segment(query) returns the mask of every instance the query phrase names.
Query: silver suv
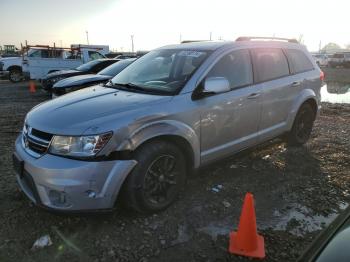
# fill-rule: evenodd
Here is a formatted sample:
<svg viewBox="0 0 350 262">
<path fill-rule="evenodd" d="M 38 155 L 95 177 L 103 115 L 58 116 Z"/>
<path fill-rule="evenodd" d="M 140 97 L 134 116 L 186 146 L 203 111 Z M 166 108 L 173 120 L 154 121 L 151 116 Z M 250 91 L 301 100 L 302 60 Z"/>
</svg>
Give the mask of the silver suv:
<svg viewBox="0 0 350 262">
<path fill-rule="evenodd" d="M 152 51 L 136 61 L 103 86 L 98 85 L 71 93 L 36 106 L 26 116 L 22 134 L 17 138 L 13 157 L 18 183 L 26 195 L 39 206 L 64 211 L 76 211 L 113 208 L 118 195 L 133 209 L 143 212 L 154 212 L 164 209 L 175 200 L 189 173 L 203 165 L 230 155 L 281 135 L 286 135 L 289 144 L 298 145 L 304 144 L 309 138 L 315 118 L 320 107 L 320 89 L 323 79 L 323 74 L 305 48 L 294 41 L 263 41 L 245 37 L 232 42 L 198 42 L 166 46 Z"/>
</svg>

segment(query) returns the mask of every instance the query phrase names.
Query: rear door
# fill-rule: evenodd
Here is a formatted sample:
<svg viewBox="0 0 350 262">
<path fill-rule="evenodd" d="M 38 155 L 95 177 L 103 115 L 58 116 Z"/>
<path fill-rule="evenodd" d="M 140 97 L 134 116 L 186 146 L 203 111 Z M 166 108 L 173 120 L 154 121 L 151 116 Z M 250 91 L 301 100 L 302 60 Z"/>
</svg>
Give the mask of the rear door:
<svg viewBox="0 0 350 262">
<path fill-rule="evenodd" d="M 319 72 L 315 73 L 310 73 L 311 70 L 312 72 L 315 68 L 313 64 L 303 50 L 295 49 L 285 49 L 284 51 L 287 56 L 289 62 L 291 74 L 290 78 L 290 82 L 292 82 L 291 88 L 290 88 L 295 99 L 301 91 L 305 89 L 313 89 L 317 95 L 319 91 L 321 85 L 319 81 L 320 81 Z"/>
<path fill-rule="evenodd" d="M 252 55 L 254 67 L 254 78 L 256 83 L 258 83 L 262 91 L 262 104 L 261 119 L 259 127 L 259 143 L 273 137 L 281 133 L 285 130 L 287 122 L 286 121 L 294 98 L 296 93 L 296 89 L 300 88 L 299 82 L 295 83 L 290 77 L 289 65 L 285 54 L 281 48 L 257 48 L 252 50 Z"/>
</svg>

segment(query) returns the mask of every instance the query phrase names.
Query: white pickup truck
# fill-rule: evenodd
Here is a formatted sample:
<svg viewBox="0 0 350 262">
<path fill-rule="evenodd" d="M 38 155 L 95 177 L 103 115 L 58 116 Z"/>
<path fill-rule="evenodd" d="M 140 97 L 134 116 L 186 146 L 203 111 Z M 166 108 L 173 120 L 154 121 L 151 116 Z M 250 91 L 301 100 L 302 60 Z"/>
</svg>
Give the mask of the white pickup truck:
<svg viewBox="0 0 350 262">
<path fill-rule="evenodd" d="M 22 70 L 22 61 L 23 61 L 22 57 L 7 57 L 5 58 L 0 58 L 0 78 L 8 77 L 8 79 L 12 82 L 18 82 L 22 80 L 23 79 Z"/>
<path fill-rule="evenodd" d="M 80 65 L 95 59 L 104 58 L 109 51 L 109 46 L 105 45 L 86 45 L 74 44 L 69 48 L 63 48 L 44 46 L 26 46 L 23 53 L 22 57 L 4 58 L 0 59 L 0 76 L 4 76 L 8 75 L 10 81 L 15 82 L 19 82 L 25 78 L 39 80 L 43 79 L 48 73 L 65 69 L 74 69 Z"/>
</svg>

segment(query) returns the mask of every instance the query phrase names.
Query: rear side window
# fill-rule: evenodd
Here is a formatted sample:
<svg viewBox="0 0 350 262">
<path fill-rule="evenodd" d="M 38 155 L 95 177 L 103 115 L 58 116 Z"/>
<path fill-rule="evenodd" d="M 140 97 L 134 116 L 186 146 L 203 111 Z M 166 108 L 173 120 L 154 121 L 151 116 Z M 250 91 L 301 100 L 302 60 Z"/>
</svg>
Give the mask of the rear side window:
<svg viewBox="0 0 350 262">
<path fill-rule="evenodd" d="M 285 76 L 289 75 L 289 68 L 288 63 L 286 57 L 281 49 L 267 49 L 253 49 L 252 54 L 254 67 L 254 71 L 256 78 L 256 82 L 261 82 L 271 80 Z"/>
<path fill-rule="evenodd" d="M 253 77 L 252 68 L 249 51 L 247 50 L 238 50 L 230 53 L 221 58 L 214 66 L 210 71 L 206 77 L 225 77 L 229 81 L 231 89 L 248 85 L 253 83 Z"/>
<path fill-rule="evenodd" d="M 102 70 L 108 66 L 116 62 L 116 60 L 105 60 L 107 61 L 103 61 L 97 64 L 91 68 L 91 71 L 96 73 Z"/>
<path fill-rule="evenodd" d="M 299 73 L 307 71 L 312 70 L 314 69 L 313 65 L 306 55 L 302 51 L 294 49 L 287 49 L 286 51 L 285 49 L 289 62 L 290 62 L 291 72 L 294 73 Z"/>
</svg>

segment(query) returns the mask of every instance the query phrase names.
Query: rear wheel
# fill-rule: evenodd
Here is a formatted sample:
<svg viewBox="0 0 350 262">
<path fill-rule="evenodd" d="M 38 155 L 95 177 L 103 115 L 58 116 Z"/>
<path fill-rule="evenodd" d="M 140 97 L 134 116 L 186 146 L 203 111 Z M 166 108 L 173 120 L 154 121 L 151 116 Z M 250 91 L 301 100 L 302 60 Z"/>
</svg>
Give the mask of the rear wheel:
<svg viewBox="0 0 350 262">
<path fill-rule="evenodd" d="M 135 153 L 135 158 L 138 163 L 132 172 L 127 178 L 123 187 L 123 192 L 124 204 L 137 211 L 145 213 L 156 212 L 164 209 L 175 201 L 184 185 L 186 177 L 186 162 L 182 153 L 178 147 L 171 143 L 163 141 L 154 141 L 141 146 Z"/>
<path fill-rule="evenodd" d="M 287 140 L 289 145 L 299 146 L 305 144 L 309 138 L 311 133 L 316 113 L 313 109 L 311 105 L 307 103 L 304 103 L 300 108 L 295 118 L 292 129 L 291 130 L 288 134 Z"/>
<path fill-rule="evenodd" d="M 18 82 L 22 81 L 23 77 L 22 75 L 22 71 L 18 69 L 11 69 L 9 73 L 9 80 L 14 83 L 18 83 Z"/>
</svg>

